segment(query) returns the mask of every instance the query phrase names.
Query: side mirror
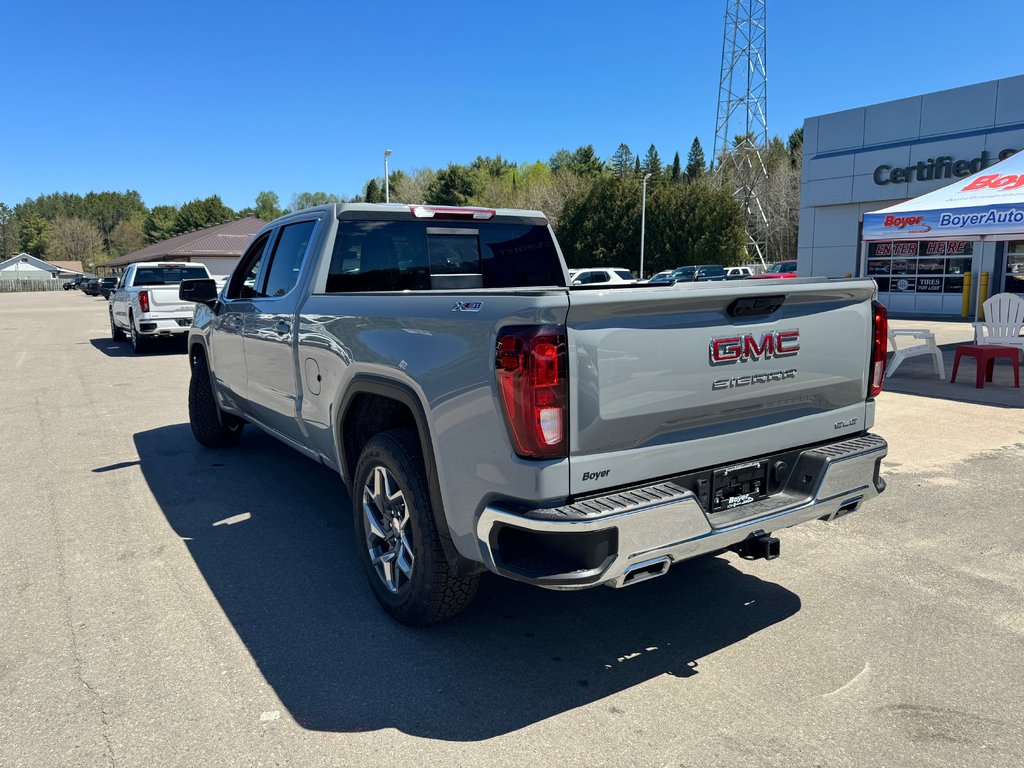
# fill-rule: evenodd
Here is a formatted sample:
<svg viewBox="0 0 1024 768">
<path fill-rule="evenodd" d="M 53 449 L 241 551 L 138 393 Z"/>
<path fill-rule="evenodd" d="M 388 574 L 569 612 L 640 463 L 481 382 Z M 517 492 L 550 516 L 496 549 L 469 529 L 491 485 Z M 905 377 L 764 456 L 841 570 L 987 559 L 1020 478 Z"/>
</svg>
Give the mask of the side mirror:
<svg viewBox="0 0 1024 768">
<path fill-rule="evenodd" d="M 572 285 L 580 285 L 583 283 L 579 280 L 574 280 L 572 283 Z"/>
<path fill-rule="evenodd" d="M 202 304 L 212 307 L 217 300 L 218 294 L 216 283 L 213 279 L 207 278 L 201 279 L 190 279 L 182 280 L 179 286 L 179 300 Z"/>
</svg>

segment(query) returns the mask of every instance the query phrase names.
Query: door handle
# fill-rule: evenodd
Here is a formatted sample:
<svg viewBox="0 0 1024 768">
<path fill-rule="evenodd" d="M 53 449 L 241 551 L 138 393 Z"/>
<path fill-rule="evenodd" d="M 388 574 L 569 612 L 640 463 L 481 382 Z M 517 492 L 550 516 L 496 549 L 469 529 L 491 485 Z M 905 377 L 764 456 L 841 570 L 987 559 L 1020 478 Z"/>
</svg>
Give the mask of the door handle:
<svg viewBox="0 0 1024 768">
<path fill-rule="evenodd" d="M 291 331 L 291 324 L 283 320 L 278 322 L 273 326 L 273 330 L 280 335 L 288 335 Z"/>
</svg>

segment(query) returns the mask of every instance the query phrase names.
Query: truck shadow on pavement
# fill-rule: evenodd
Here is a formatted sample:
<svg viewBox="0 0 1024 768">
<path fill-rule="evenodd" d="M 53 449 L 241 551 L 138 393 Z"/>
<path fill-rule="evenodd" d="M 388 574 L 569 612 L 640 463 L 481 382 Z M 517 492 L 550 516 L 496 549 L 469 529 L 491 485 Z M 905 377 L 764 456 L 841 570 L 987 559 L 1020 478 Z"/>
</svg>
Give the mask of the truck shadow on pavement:
<svg viewBox="0 0 1024 768">
<path fill-rule="evenodd" d="M 179 355 L 187 352 L 185 340 L 180 339 L 157 339 L 151 342 L 149 347 L 141 355 L 137 355 L 133 350 L 131 343 L 127 341 L 115 341 L 109 338 L 90 339 L 89 343 L 96 349 L 109 357 L 138 357 L 172 355 Z"/>
<path fill-rule="evenodd" d="M 144 477 L 175 533 L 181 537 L 216 599 L 266 679 L 298 725 L 311 730 L 352 732 L 394 728 L 411 735 L 453 741 L 481 740 L 514 731 L 664 675 L 686 678 L 700 673 L 699 660 L 794 615 L 801 608 L 798 596 L 780 586 L 743 573 L 719 557 L 677 565 L 664 577 L 623 590 L 603 588 L 573 593 L 551 592 L 488 576 L 469 611 L 444 624 L 414 630 L 393 622 L 377 607 L 356 558 L 349 501 L 338 476 L 250 426 L 236 447 L 221 452 L 197 446 L 187 425 L 179 423 L 134 435 Z M 604 715 L 614 720 L 644 715 L 607 704 Z"/>
</svg>

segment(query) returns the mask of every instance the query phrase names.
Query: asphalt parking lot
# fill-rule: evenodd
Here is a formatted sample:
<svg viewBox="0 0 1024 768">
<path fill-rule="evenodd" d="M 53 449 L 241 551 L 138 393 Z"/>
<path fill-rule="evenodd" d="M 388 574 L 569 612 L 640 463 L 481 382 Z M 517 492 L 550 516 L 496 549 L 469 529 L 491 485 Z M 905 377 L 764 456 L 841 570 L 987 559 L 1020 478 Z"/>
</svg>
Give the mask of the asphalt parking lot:
<svg viewBox="0 0 1024 768">
<path fill-rule="evenodd" d="M 337 476 L 250 428 L 236 448 L 220 453 L 198 447 L 188 430 L 186 400 L 188 366 L 181 346 L 139 357 L 109 338 L 105 302 L 75 292 L 0 295 L 0 383 L 2 387 L 0 503 L 0 766 L 309 766 L 381 764 L 503 766 L 1021 766 L 1024 753 L 1024 394 L 999 390 L 992 403 L 971 402 L 973 367 L 965 369 L 962 401 L 945 399 L 941 389 L 909 394 L 918 359 L 908 362 L 879 401 L 876 431 L 890 441 L 886 494 L 853 516 L 783 531 L 780 560 L 744 562 L 733 555 L 675 566 L 667 576 L 626 589 L 557 594 L 491 578 L 467 614 L 425 631 L 400 627 L 378 610 L 355 560 L 348 502 Z"/>
</svg>

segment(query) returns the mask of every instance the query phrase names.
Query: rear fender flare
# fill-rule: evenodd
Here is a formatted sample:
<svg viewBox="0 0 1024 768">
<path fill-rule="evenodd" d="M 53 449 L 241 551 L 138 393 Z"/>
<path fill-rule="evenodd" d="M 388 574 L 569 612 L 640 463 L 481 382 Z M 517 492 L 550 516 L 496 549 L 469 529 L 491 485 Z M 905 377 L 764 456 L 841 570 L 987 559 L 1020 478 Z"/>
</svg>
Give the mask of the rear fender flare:
<svg viewBox="0 0 1024 768">
<path fill-rule="evenodd" d="M 353 479 L 349 475 L 349 460 L 359 458 L 347 456 L 342 438 L 342 426 L 347 418 L 354 399 L 360 394 L 372 394 L 392 399 L 406 406 L 413 416 L 420 442 L 421 452 L 424 459 L 433 516 L 446 553 L 450 561 L 456 554 L 445 514 L 432 438 L 424 406 L 414 390 L 406 384 L 371 374 L 357 374 L 346 389 L 335 415 L 334 437 L 341 475 L 347 487 L 352 488 Z"/>
</svg>

